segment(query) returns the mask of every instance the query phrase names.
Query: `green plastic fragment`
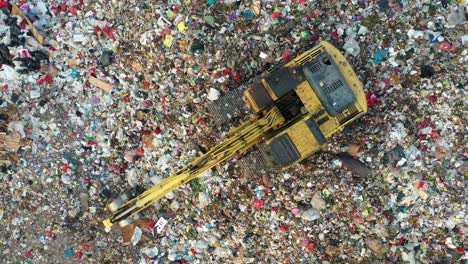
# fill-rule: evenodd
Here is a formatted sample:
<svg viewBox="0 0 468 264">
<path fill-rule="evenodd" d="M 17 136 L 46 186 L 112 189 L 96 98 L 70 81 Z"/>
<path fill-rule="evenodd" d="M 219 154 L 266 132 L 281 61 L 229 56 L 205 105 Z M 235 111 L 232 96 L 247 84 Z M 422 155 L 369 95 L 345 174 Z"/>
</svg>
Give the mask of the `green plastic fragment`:
<svg viewBox="0 0 468 264">
<path fill-rule="evenodd" d="M 302 38 L 306 38 L 310 36 L 311 36 L 311 35 L 310 31 L 303 31 L 300 33 L 300 37 Z"/>
</svg>

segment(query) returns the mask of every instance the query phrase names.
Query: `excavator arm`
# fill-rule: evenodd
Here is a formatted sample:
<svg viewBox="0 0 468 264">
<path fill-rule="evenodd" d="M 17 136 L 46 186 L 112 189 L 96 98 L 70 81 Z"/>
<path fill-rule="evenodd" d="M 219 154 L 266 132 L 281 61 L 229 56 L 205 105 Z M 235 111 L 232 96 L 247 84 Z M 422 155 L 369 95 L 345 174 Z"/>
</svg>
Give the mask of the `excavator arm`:
<svg viewBox="0 0 468 264">
<path fill-rule="evenodd" d="M 246 122 L 234 131 L 228 134 L 228 138 L 220 144 L 215 145 L 207 152 L 186 166 L 175 174 L 167 178 L 160 183 L 155 185 L 134 198 L 127 201 L 121 201 L 121 204 L 115 202 L 107 205 L 112 214 L 109 218 L 103 221 L 104 226 L 108 228 L 112 227 L 115 223 L 119 223 L 123 226 L 129 223 L 127 219 L 132 219 L 136 217 L 138 213 L 163 197 L 170 192 L 198 177 L 208 170 L 223 162 L 228 160 L 235 156 L 244 152 L 257 143 L 266 135 L 270 132 L 282 126 L 286 121 L 276 106 L 264 112 L 263 116 Z"/>
</svg>

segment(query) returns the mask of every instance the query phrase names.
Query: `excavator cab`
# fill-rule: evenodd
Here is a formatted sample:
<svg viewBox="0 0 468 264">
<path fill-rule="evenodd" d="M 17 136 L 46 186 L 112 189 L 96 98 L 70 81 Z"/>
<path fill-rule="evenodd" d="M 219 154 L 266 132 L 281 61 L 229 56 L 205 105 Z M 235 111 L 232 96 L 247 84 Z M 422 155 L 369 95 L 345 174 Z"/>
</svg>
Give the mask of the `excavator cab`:
<svg viewBox="0 0 468 264">
<path fill-rule="evenodd" d="M 271 107 L 277 107 L 287 122 L 281 129 L 269 135 L 267 139 L 257 145 L 264 159 L 273 167 L 279 169 L 287 169 L 321 148 L 331 135 L 353 120 L 364 114 L 368 110 L 362 86 L 353 70 L 342 54 L 337 49 L 324 40 L 317 46 L 270 73 L 247 89 L 244 93 L 250 108 L 259 114 Z"/>
</svg>

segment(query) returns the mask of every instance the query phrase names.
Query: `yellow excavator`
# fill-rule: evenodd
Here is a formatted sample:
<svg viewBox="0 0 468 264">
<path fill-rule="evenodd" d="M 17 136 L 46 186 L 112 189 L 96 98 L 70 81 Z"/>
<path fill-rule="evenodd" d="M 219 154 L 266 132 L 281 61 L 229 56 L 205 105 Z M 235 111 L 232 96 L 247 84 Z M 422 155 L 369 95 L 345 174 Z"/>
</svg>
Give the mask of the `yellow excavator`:
<svg viewBox="0 0 468 264">
<path fill-rule="evenodd" d="M 362 85 L 351 66 L 339 50 L 328 42 L 322 41 L 315 47 L 283 65 L 265 74 L 251 85 L 244 92 L 248 107 L 254 112 L 254 117 L 229 132 L 225 140 L 213 146 L 205 153 L 168 178 L 139 194 L 124 193 L 107 206 L 112 215 L 103 221 L 105 227 L 110 228 L 115 224 L 125 227 L 142 217 L 140 212 L 172 191 L 196 178 L 217 165 L 245 152 L 255 146 L 259 149 L 262 157 L 274 168 L 285 170 L 319 150 L 334 133 L 367 112 L 366 100 Z"/>
</svg>

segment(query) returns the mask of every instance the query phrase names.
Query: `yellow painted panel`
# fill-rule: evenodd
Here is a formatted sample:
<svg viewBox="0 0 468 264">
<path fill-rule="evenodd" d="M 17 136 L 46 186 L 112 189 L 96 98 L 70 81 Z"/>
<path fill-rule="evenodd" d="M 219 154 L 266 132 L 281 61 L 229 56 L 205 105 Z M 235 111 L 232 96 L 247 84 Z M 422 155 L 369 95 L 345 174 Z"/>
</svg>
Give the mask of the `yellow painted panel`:
<svg viewBox="0 0 468 264">
<path fill-rule="evenodd" d="M 327 139 L 331 137 L 339 128 L 339 123 L 336 118 L 329 116 L 327 112 L 326 114 L 323 115 L 323 117 L 328 116 L 329 120 L 324 123 L 320 125 L 319 124 L 320 129 L 324 135 L 325 138 Z"/>
<path fill-rule="evenodd" d="M 303 81 L 295 90 L 301 100 L 309 113 L 314 113 L 319 110 L 322 106 L 320 101 L 315 93 L 312 88 L 307 81 Z"/>
<path fill-rule="evenodd" d="M 311 152 L 318 150 L 320 146 L 310 130 L 304 121 L 300 121 L 288 130 L 288 133 L 291 139 L 295 143 L 296 147 L 301 154 L 301 158 L 307 157 Z"/>
<path fill-rule="evenodd" d="M 273 100 L 273 101 L 277 101 L 279 99 L 273 91 L 268 83 L 265 79 L 262 79 L 262 82 L 267 91 Z"/>
<path fill-rule="evenodd" d="M 243 92 L 244 96 L 247 100 L 248 104 L 248 107 L 252 109 L 254 112 L 258 113 L 260 110 L 254 99 L 252 97 L 250 91 L 251 91 L 251 87 L 248 88 L 248 89 Z"/>
</svg>

